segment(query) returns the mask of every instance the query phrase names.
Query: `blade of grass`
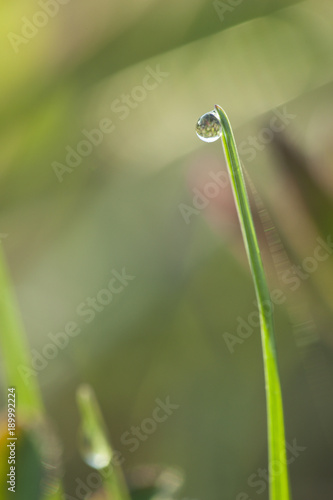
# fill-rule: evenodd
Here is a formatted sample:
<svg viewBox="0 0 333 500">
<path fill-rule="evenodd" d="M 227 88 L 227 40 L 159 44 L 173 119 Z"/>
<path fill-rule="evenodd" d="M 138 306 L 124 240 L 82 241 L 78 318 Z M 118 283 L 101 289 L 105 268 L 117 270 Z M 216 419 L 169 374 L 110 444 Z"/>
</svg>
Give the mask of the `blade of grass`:
<svg viewBox="0 0 333 500">
<path fill-rule="evenodd" d="M 108 438 L 105 424 L 96 398 L 92 388 L 85 384 L 80 386 L 77 392 L 77 401 L 81 416 L 80 435 L 80 449 L 83 460 L 90 466 L 101 472 L 103 480 L 103 486 L 109 500 L 130 500 L 130 498 L 122 471 L 119 466 L 117 469 L 112 464 L 113 452 Z"/>
<path fill-rule="evenodd" d="M 244 242 L 253 278 L 260 317 L 260 321 L 265 380 L 268 431 L 270 500 L 290 500 L 290 493 L 286 455 L 285 434 L 282 395 L 278 369 L 274 335 L 273 321 L 271 307 L 267 308 L 267 304 L 272 304 L 267 284 L 247 194 L 240 161 L 235 141 L 230 123 L 226 114 L 220 106 L 216 105 L 215 108 L 221 121 L 222 129 L 221 139 L 231 182 Z M 279 473 L 274 472 L 272 467 L 278 463 Z"/>
<path fill-rule="evenodd" d="M 37 380 L 34 375 L 27 376 L 23 378 L 19 370 L 31 370 L 31 362 L 29 348 L 16 299 L 12 286 L 10 276 L 7 267 L 6 260 L 0 244 L 0 312 L 1 324 L 0 339 L 1 351 L 4 368 L 4 373 L 7 386 L 15 388 L 16 402 L 16 415 L 18 419 L 21 417 L 27 422 L 44 418 L 45 413 L 41 394 Z M 59 500 L 63 499 L 61 483 L 59 486 L 57 492 L 45 497 L 44 500 Z"/>
<path fill-rule="evenodd" d="M 18 411 L 23 414 L 26 418 L 34 418 L 40 416 L 43 411 L 42 399 L 38 385 L 35 376 L 25 377 L 25 381 L 18 370 L 21 368 L 31 369 L 30 355 L 29 349 L 16 300 L 12 289 L 11 282 L 2 250 L 0 245 L 0 303 L 1 333 L 0 338 L 3 364 L 6 380 L 9 387 L 15 387 L 18 401 Z"/>
</svg>

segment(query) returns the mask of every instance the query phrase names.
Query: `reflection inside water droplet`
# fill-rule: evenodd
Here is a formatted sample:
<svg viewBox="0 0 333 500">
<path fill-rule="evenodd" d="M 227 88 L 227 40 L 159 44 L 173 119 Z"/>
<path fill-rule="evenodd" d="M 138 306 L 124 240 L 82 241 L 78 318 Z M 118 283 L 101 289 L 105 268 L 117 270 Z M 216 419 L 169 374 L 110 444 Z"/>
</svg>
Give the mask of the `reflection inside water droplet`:
<svg viewBox="0 0 333 500">
<path fill-rule="evenodd" d="M 198 121 L 196 125 L 196 133 L 200 139 L 206 142 L 213 142 L 217 140 L 221 137 L 222 133 L 222 128 L 220 120 L 216 111 L 214 110 L 201 116 Z"/>
<path fill-rule="evenodd" d="M 79 434 L 79 450 L 83 459 L 87 464 L 95 469 L 100 470 L 106 467 L 110 464 L 112 457 L 112 452 L 110 448 L 104 443 L 97 440 L 92 436 L 90 437 L 86 435 L 81 431 Z"/>
</svg>

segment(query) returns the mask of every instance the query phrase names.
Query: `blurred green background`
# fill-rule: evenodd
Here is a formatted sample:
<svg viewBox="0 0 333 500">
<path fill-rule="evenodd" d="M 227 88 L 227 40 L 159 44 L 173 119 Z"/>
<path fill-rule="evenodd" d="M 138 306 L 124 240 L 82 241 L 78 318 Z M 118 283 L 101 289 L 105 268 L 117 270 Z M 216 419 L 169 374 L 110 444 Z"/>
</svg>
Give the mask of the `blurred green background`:
<svg viewBox="0 0 333 500">
<path fill-rule="evenodd" d="M 0 105 L 1 144 L 0 235 L 9 263 L 31 349 L 40 369 L 38 376 L 48 414 L 63 449 L 64 491 L 74 497 L 77 477 L 84 481 L 91 470 L 80 459 L 77 443 L 78 414 L 74 393 L 82 381 L 94 386 L 115 448 L 125 456 L 124 470 L 146 462 L 177 466 L 187 477 L 180 498 L 203 500 L 268 498 L 267 482 L 255 475 L 267 467 L 265 399 L 259 327 L 247 327 L 244 338 L 237 333 L 241 319 L 249 326 L 249 315 L 255 311 L 254 294 L 229 186 L 211 187 L 212 177 L 226 171 L 220 143 L 204 144 L 194 134 L 198 117 L 220 103 L 229 115 L 248 175 L 260 195 L 251 195 L 270 287 L 279 289 L 285 300 L 275 308 L 276 335 L 285 406 L 287 442 L 303 448 L 289 466 L 294 500 L 333 498 L 333 257 L 332 253 L 333 163 L 333 5 L 330 0 L 230 1 L 186 0 L 182 2 L 149 0 L 40 2 L 16 0 L 1 6 L 1 82 Z M 152 415 L 157 399 L 167 399 L 180 407 L 132 452 L 122 439 L 123 434 Z M 76 308 L 106 287 L 114 272 L 123 272 L 135 278 L 88 322 Z M 81 330 L 53 359 L 39 360 L 52 335 L 63 332 L 68 322 L 76 322 Z M 3 403 L 5 407 L 6 386 L 2 373 Z M 321 244 L 321 260 L 315 257 L 320 240 Z M 238 339 L 231 349 L 227 339 Z"/>
</svg>

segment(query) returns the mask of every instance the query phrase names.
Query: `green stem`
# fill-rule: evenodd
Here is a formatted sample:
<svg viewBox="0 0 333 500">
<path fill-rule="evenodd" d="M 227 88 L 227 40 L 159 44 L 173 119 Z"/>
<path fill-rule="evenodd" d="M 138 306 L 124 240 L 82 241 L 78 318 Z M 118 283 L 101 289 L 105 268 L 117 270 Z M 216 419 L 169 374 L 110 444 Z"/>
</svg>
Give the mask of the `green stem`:
<svg viewBox="0 0 333 500">
<path fill-rule="evenodd" d="M 1 351 L 4 368 L 4 373 L 7 386 L 15 388 L 17 418 L 22 417 L 24 421 L 30 422 L 44 417 L 44 408 L 41 394 L 36 376 L 32 373 L 31 362 L 29 347 L 16 299 L 12 286 L 10 276 L 7 269 L 6 260 L 0 244 L 0 310 L 1 326 L 0 339 Z M 52 495 L 48 495 L 44 500 L 60 500 L 63 498 L 62 491 L 62 487 L 59 480 L 59 488 L 57 492 Z"/>
<path fill-rule="evenodd" d="M 268 427 L 269 469 L 270 491 L 270 500 L 290 500 L 290 493 L 286 455 L 284 421 L 281 388 L 278 370 L 274 336 L 271 300 L 262 263 L 259 247 L 247 194 L 240 161 L 231 126 L 226 114 L 220 106 L 214 106 L 222 123 L 222 142 L 231 182 L 244 242 L 253 278 L 260 316 L 261 335 L 265 377 L 266 399 Z"/>
<path fill-rule="evenodd" d="M 32 373 L 30 356 L 28 343 L 25 334 L 19 311 L 12 288 L 10 278 L 1 246 L 0 247 L 0 307 L 1 329 L 0 341 L 5 375 L 8 387 L 15 387 L 18 404 L 17 411 L 27 419 L 32 419 L 39 416 L 43 413 L 43 407 L 41 395 L 36 377 Z"/>
<path fill-rule="evenodd" d="M 103 473 L 104 481 L 104 488 L 110 500 L 130 500 L 130 498 L 125 481 L 123 474 L 121 469 L 119 467 L 116 472 L 110 465 L 108 468 L 104 470 L 104 475 Z"/>
<path fill-rule="evenodd" d="M 113 452 L 107 433 L 106 425 L 93 390 L 89 385 L 83 384 L 78 388 L 77 395 L 77 400 L 81 418 L 80 430 L 81 448 L 82 457 L 86 463 L 100 472 L 103 479 L 103 487 L 107 495 L 107 500 L 130 500 L 130 496 L 127 487 L 121 468 L 112 464 Z"/>
</svg>

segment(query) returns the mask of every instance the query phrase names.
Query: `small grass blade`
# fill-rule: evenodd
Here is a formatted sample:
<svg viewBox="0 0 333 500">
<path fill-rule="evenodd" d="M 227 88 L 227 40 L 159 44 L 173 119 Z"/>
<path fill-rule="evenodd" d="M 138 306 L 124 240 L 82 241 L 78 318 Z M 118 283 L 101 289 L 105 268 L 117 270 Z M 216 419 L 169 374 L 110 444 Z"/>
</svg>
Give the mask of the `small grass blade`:
<svg viewBox="0 0 333 500">
<path fill-rule="evenodd" d="M 108 438 L 105 424 L 96 398 L 92 388 L 86 384 L 80 386 L 77 392 L 77 401 L 81 417 L 81 421 L 79 438 L 80 442 L 79 445 L 82 458 L 88 465 L 101 472 L 103 480 L 103 486 L 109 500 L 130 500 L 130 498 L 124 478 L 120 467 L 116 467 L 112 464 L 113 452 Z"/>
</svg>

